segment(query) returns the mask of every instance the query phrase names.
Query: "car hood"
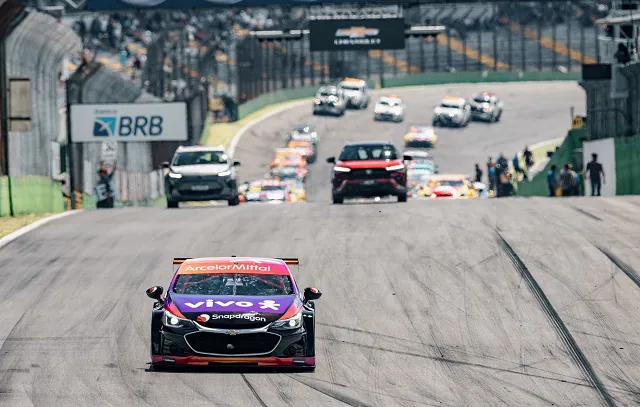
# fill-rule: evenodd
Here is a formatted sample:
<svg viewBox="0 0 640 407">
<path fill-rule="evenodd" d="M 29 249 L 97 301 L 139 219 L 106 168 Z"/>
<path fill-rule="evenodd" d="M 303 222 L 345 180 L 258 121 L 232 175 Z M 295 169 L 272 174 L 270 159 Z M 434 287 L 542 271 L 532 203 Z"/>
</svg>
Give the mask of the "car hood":
<svg viewBox="0 0 640 407">
<path fill-rule="evenodd" d="M 447 115 L 458 116 L 462 114 L 462 110 L 454 108 L 448 108 L 438 107 L 435 109 L 435 113 L 438 114 Z"/>
<path fill-rule="evenodd" d="M 388 112 L 401 111 L 401 107 L 399 106 L 378 105 L 377 105 L 376 104 L 375 111 L 380 112 Z"/>
<path fill-rule="evenodd" d="M 403 164 L 402 160 L 356 160 L 352 161 L 338 161 L 335 165 L 352 169 L 371 169 L 384 168 L 396 165 Z"/>
<path fill-rule="evenodd" d="M 171 300 L 186 318 L 196 322 L 203 327 L 229 329 L 246 329 L 262 327 L 277 320 L 285 314 L 292 306 L 300 308 L 302 304 L 298 296 L 294 295 L 282 296 L 216 296 L 182 295 L 171 293 Z"/>
<path fill-rule="evenodd" d="M 226 164 L 213 164 L 209 165 L 199 165 L 177 166 L 171 166 L 171 172 L 180 174 L 185 175 L 215 175 L 221 172 L 227 171 L 231 168 Z"/>
<path fill-rule="evenodd" d="M 431 132 L 413 133 L 410 132 L 405 134 L 405 138 L 414 139 L 430 139 L 435 138 L 435 133 Z"/>
<path fill-rule="evenodd" d="M 433 193 L 437 196 L 455 196 L 460 195 L 461 191 L 452 186 L 440 186 L 433 188 Z"/>
</svg>

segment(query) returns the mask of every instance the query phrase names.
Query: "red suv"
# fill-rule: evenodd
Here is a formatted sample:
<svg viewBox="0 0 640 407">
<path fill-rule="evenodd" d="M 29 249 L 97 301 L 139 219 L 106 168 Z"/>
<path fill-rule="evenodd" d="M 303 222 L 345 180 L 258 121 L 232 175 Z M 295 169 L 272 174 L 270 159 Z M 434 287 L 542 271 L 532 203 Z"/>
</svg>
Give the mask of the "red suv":
<svg viewBox="0 0 640 407">
<path fill-rule="evenodd" d="M 405 161 L 412 157 L 401 156 L 395 146 L 389 142 L 362 142 L 345 144 L 337 160 L 333 157 L 328 158 L 326 162 L 334 164 L 332 178 L 332 192 L 334 204 L 342 204 L 345 198 L 365 198 L 385 196 L 396 196 L 399 202 L 407 202 L 407 181 Z"/>
</svg>

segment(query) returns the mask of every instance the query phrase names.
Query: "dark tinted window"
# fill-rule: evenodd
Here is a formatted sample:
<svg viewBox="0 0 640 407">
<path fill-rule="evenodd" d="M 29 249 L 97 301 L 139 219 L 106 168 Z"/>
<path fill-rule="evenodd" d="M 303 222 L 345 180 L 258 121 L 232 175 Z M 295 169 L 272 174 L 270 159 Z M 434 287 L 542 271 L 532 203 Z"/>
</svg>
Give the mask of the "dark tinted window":
<svg viewBox="0 0 640 407">
<path fill-rule="evenodd" d="M 491 100 L 487 97 L 488 98 L 480 97 L 475 97 L 473 98 L 474 102 L 479 103 L 489 103 L 490 101 Z"/>
<path fill-rule="evenodd" d="M 229 296 L 233 295 L 244 296 L 262 296 L 285 295 L 293 294 L 293 290 L 291 282 L 288 276 L 261 274 L 228 274 L 213 273 L 209 274 L 190 274 L 178 275 L 172 291 L 179 294 L 196 295 L 222 295 Z"/>
<path fill-rule="evenodd" d="M 197 165 L 220 164 L 227 164 L 227 156 L 223 152 L 215 151 L 186 151 L 176 155 L 173 161 L 173 166 Z"/>
<path fill-rule="evenodd" d="M 393 145 L 385 144 L 378 145 L 355 145 L 345 146 L 338 159 L 342 161 L 363 160 L 383 160 L 388 159 L 393 160 L 398 159 L 397 151 Z"/>
</svg>

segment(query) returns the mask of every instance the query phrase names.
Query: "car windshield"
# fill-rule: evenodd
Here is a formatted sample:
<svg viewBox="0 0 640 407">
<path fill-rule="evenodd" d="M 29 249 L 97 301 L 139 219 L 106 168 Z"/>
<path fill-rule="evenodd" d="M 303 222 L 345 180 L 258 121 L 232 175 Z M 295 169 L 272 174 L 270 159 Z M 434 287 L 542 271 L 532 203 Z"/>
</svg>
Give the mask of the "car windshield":
<svg viewBox="0 0 640 407">
<path fill-rule="evenodd" d="M 490 102 L 489 98 L 480 97 L 476 97 L 472 100 L 477 103 L 488 103 Z"/>
<path fill-rule="evenodd" d="M 342 89 L 346 90 L 355 91 L 362 91 L 362 87 L 361 87 L 354 85 L 341 85 Z"/>
<path fill-rule="evenodd" d="M 189 151 L 183 152 L 177 154 L 174 159 L 172 165 L 175 166 L 200 165 L 223 164 L 227 164 L 228 157 L 224 152 L 218 151 Z"/>
<path fill-rule="evenodd" d="M 261 191 L 267 192 L 268 191 L 284 191 L 285 189 L 285 187 L 284 186 L 274 185 L 264 185 L 261 187 Z"/>
<path fill-rule="evenodd" d="M 464 182 L 461 180 L 442 180 L 438 181 L 439 186 L 449 186 L 458 188 L 464 186 Z"/>
<path fill-rule="evenodd" d="M 309 126 L 296 126 L 293 131 L 296 132 L 304 134 L 312 131 L 312 128 Z"/>
<path fill-rule="evenodd" d="M 431 172 L 423 171 L 413 171 L 408 173 L 408 182 L 413 183 L 426 182 L 431 175 L 432 175 Z"/>
<path fill-rule="evenodd" d="M 208 274 L 183 274 L 178 276 L 173 287 L 173 292 L 178 294 L 195 295 L 226 296 L 236 295 L 239 296 L 263 296 L 286 295 L 294 294 L 292 282 L 288 276 L 280 275 L 258 274 L 226 274 L 214 273 Z"/>
<path fill-rule="evenodd" d="M 453 109 L 461 109 L 461 105 L 453 103 L 443 102 L 440 105 L 440 107 L 444 108 Z"/>
<path fill-rule="evenodd" d="M 337 96 L 337 91 L 333 90 L 322 90 L 317 94 L 320 96 Z"/>
<path fill-rule="evenodd" d="M 378 102 L 379 105 L 395 107 L 400 105 L 400 102 L 396 100 L 393 100 L 383 99 Z"/>
<path fill-rule="evenodd" d="M 285 178 L 289 177 L 293 178 L 297 177 L 297 167 L 293 166 L 286 166 L 284 167 L 275 167 L 271 170 L 271 174 L 272 176 L 276 176 L 281 178 Z"/>
<path fill-rule="evenodd" d="M 340 161 L 367 160 L 393 160 L 398 159 L 397 151 L 392 145 L 384 144 L 378 145 L 361 145 L 345 146 L 339 158 Z"/>
</svg>

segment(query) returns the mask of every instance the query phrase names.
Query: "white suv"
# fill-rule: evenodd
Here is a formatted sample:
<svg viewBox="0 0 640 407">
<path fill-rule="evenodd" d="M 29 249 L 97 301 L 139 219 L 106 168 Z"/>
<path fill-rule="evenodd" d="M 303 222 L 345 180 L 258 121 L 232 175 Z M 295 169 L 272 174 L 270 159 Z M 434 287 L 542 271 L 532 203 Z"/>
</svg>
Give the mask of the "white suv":
<svg viewBox="0 0 640 407">
<path fill-rule="evenodd" d="M 362 109 L 366 109 L 370 101 L 369 90 L 365 80 L 360 79 L 346 78 L 339 84 L 340 89 L 342 89 L 344 93 L 348 108 Z"/>
<path fill-rule="evenodd" d="M 169 171 L 165 174 L 165 192 L 168 208 L 179 208 L 179 202 L 190 201 L 206 201 L 227 200 L 229 205 L 237 205 L 239 201 L 235 167 L 241 164 L 237 161 L 233 161 L 223 146 L 180 146 L 175 152 L 171 162 L 162 163 L 162 167 Z"/>
</svg>

